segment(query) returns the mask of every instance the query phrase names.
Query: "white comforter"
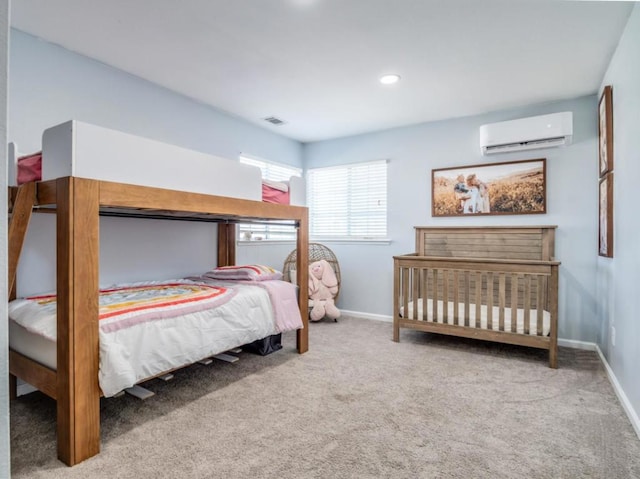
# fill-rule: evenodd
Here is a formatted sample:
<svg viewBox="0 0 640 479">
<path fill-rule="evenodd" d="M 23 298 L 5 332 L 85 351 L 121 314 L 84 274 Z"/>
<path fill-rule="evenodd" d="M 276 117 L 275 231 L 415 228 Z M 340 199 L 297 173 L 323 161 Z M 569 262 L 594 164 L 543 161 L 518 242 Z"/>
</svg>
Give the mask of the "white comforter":
<svg viewBox="0 0 640 479">
<path fill-rule="evenodd" d="M 169 370 L 193 363 L 199 360 L 280 332 L 274 320 L 274 314 L 268 293 L 263 287 L 229 282 L 217 282 L 218 285 L 233 289 L 236 294 L 225 303 L 214 308 L 189 313 L 181 316 L 152 321 L 141 321 L 124 328 L 105 332 L 103 328 L 99 328 L 100 358 L 99 383 L 104 395 L 108 397 L 143 380 Z M 43 316 L 42 309 L 35 301 L 16 300 L 9 304 L 9 317 L 28 330 L 55 342 L 56 321 L 55 312 Z"/>
</svg>

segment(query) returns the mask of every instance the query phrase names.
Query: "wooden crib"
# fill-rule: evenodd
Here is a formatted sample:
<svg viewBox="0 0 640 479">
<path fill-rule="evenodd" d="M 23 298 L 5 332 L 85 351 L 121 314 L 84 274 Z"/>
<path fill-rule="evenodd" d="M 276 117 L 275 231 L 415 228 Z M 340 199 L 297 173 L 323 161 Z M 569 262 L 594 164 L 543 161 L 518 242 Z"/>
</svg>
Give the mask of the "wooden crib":
<svg viewBox="0 0 640 479">
<path fill-rule="evenodd" d="M 555 226 L 520 226 L 516 227 L 416 227 L 416 253 L 394 257 L 394 317 L 393 340 L 399 342 L 401 327 L 430 332 L 532 347 L 549 350 L 549 367 L 557 368 L 558 280 L 559 262 L 554 260 Z"/>
</svg>

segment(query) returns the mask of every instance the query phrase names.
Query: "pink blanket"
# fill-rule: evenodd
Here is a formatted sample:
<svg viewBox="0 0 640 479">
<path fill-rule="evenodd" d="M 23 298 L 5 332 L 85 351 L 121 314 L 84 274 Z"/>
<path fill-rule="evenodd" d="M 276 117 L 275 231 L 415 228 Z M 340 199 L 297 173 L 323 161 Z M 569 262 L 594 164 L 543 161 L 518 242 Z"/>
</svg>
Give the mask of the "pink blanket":
<svg viewBox="0 0 640 479">
<path fill-rule="evenodd" d="M 250 284 L 264 288 L 269 294 L 274 313 L 276 326 L 279 332 L 302 329 L 303 325 L 297 299 L 297 289 L 295 285 L 284 281 L 274 280 L 267 280 L 269 281 L 244 282 Z"/>
<path fill-rule="evenodd" d="M 302 329 L 303 325 L 298 305 L 297 294 L 297 287 L 291 283 L 279 280 L 248 281 L 242 280 L 225 280 L 224 284 L 228 286 L 231 283 L 245 284 L 260 287 L 266 290 L 269 296 L 273 311 L 275 325 L 278 332 L 282 332 L 292 330 Z M 206 274 L 201 276 L 195 276 L 187 278 L 192 281 L 203 282 L 210 284 L 216 284 L 222 281 L 208 277 Z"/>
</svg>

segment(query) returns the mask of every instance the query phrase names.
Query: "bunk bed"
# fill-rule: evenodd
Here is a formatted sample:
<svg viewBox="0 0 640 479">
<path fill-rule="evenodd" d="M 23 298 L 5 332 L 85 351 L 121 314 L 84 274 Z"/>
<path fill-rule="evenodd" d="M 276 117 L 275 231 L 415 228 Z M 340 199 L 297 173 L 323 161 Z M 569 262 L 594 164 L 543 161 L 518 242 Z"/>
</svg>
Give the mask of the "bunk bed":
<svg viewBox="0 0 640 479">
<path fill-rule="evenodd" d="M 22 179 L 33 180 L 51 180 L 61 177 L 70 176 L 148 186 L 215 195 L 299 206 L 306 205 L 305 181 L 302 177 L 292 176 L 287 182 L 270 182 L 263 180 L 259 168 L 224 158 L 76 120 L 71 120 L 46 129 L 42 136 L 42 151 L 23 155 L 15 143 L 9 143 L 8 182 L 13 186 L 20 184 Z M 19 164 L 24 164 L 29 172 L 20 171 Z"/>
<path fill-rule="evenodd" d="M 105 162 L 104 150 L 140 161 L 140 155 L 161 154 L 165 145 L 174 161 L 180 159 L 191 177 L 197 177 L 184 162 L 190 151 L 162 144 L 152 145 L 149 140 L 106 129 L 69 122 L 52 134 L 43 136 L 43 181 L 26 183 L 9 189 L 10 210 L 8 286 L 10 299 L 16 298 L 16 270 L 32 212 L 49 212 L 56 215 L 57 311 L 57 349 L 55 370 L 13 350 L 9 351 L 11 389 L 15 392 L 17 378 L 24 380 L 57 401 L 58 458 L 68 465 L 74 465 L 97 454 L 100 449 L 100 414 L 98 305 L 99 283 L 99 216 L 107 216 L 213 222 L 218 226 L 218 267 L 235 265 L 236 222 L 286 222 L 295 226 L 297 230 L 298 270 L 302 272 L 301 284 L 307 284 L 308 215 L 306 207 L 259 202 L 259 197 L 241 198 L 243 193 L 231 192 L 235 197 L 210 194 L 211 184 L 201 183 L 209 192 L 194 192 L 188 176 L 177 178 L 173 173 L 171 182 L 158 176 L 160 187 L 147 184 L 133 184 L 123 181 L 112 181 L 78 176 L 85 166 L 91 167 L 91 152 Z M 307 297 L 303 288 L 298 290 L 298 299 L 303 325 L 297 332 L 297 349 L 300 354 L 308 351 Z M 57 151 L 60 177 L 54 179 L 45 174 L 52 151 Z M 145 179 L 132 174 L 133 182 Z M 217 177 L 225 176 L 221 170 L 216 170 Z M 138 172 L 144 176 L 144 168 Z"/>
<path fill-rule="evenodd" d="M 402 328 L 532 347 L 549 351 L 549 367 L 557 369 L 558 299 L 558 275 L 560 262 L 554 259 L 555 226 L 493 226 L 489 227 L 415 227 L 416 253 L 394 256 L 394 311 L 393 340 L 399 342 Z"/>
</svg>

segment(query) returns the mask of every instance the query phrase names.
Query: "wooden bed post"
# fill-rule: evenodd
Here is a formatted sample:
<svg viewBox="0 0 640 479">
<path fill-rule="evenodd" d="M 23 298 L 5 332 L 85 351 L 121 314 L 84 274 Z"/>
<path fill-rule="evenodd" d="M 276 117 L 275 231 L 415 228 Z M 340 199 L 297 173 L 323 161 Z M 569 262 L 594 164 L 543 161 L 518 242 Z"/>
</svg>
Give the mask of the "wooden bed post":
<svg viewBox="0 0 640 479">
<path fill-rule="evenodd" d="M 400 307 L 399 302 L 400 288 L 399 261 L 394 258 L 393 296 L 393 342 L 400 342 L 400 332 L 399 315 Z"/>
<path fill-rule="evenodd" d="M 559 269 L 558 265 L 553 265 L 551 268 L 551 274 L 549 288 L 549 310 L 551 317 L 549 340 L 549 368 L 557 368 L 557 357 L 558 319 L 558 281 Z"/>
<path fill-rule="evenodd" d="M 68 177 L 57 179 L 57 316 L 57 412 L 58 458 L 68 465 L 74 465 L 100 452 L 100 391 L 98 381 L 99 353 L 98 321 L 99 203 L 99 182 L 92 180 Z"/>
<path fill-rule="evenodd" d="M 218 255 L 217 266 L 231 266 L 236 264 L 236 225 L 231 223 L 218 223 Z"/>
<path fill-rule="evenodd" d="M 297 245 L 296 265 L 298 289 L 299 298 L 298 299 L 303 325 L 302 329 L 297 330 L 297 349 L 300 354 L 307 352 L 309 348 L 309 325 L 308 296 L 308 260 L 309 252 L 308 229 L 308 210 L 305 209 L 304 213 L 298 225 L 297 232 Z"/>
</svg>

